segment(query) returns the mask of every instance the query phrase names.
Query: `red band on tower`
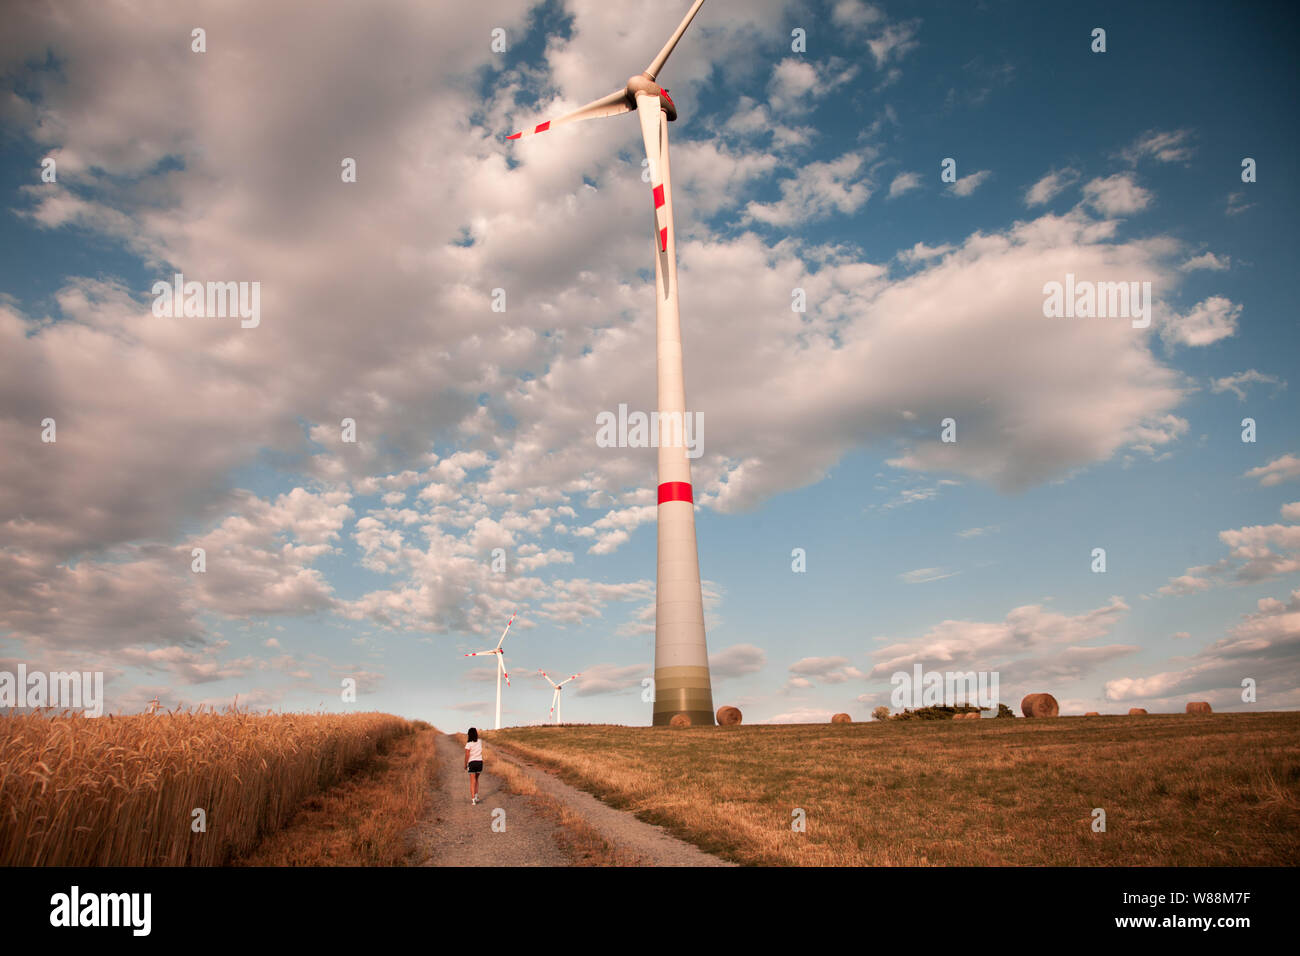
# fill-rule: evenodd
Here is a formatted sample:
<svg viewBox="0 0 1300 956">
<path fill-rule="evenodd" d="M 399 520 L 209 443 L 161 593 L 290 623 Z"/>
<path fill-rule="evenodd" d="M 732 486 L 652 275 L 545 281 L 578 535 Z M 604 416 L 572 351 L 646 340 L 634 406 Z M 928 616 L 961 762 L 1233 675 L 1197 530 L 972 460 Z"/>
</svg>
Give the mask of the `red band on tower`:
<svg viewBox="0 0 1300 956">
<path fill-rule="evenodd" d="M 673 481 L 661 483 L 658 487 L 658 504 L 674 501 L 684 501 L 693 503 L 693 492 L 691 484 L 687 482 Z"/>
</svg>

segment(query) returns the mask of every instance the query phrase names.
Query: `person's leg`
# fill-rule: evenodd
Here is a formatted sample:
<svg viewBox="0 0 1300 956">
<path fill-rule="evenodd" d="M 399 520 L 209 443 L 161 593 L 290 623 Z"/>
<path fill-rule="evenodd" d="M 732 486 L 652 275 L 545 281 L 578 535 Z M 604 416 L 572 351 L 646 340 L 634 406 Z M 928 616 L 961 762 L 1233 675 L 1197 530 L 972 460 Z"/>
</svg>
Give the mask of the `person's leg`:
<svg viewBox="0 0 1300 956">
<path fill-rule="evenodd" d="M 477 799 L 479 774 L 474 772 L 471 776 L 471 793 L 473 798 Z"/>
</svg>

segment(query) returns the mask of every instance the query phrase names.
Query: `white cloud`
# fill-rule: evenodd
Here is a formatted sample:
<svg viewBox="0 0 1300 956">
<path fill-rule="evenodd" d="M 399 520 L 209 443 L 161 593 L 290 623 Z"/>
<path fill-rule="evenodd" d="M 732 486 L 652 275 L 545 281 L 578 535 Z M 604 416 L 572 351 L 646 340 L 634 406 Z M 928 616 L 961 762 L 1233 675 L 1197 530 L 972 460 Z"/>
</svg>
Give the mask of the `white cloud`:
<svg viewBox="0 0 1300 956">
<path fill-rule="evenodd" d="M 797 114 L 811 109 L 815 102 L 843 87 L 857 75 L 858 67 L 834 57 L 824 61 L 814 61 L 798 56 L 791 56 L 780 61 L 774 69 L 768 89 L 770 110 L 775 115 Z"/>
<path fill-rule="evenodd" d="M 1229 706 L 1241 706 L 1242 677 L 1253 676 L 1258 680 L 1267 674 L 1270 695 L 1284 701 L 1300 686 L 1300 594 L 1299 590 L 1292 592 L 1287 603 L 1271 598 L 1260 599 L 1256 612 L 1244 616 L 1243 621 L 1230 629 L 1228 635 L 1190 658 L 1185 667 L 1140 677 L 1127 677 L 1108 681 L 1105 686 L 1106 698 L 1113 701 L 1159 701 L 1162 706 L 1181 711 L 1187 695 L 1194 693 L 1201 698 L 1216 694 L 1218 700 Z"/>
<path fill-rule="evenodd" d="M 1258 478 L 1262 487 L 1271 487 L 1286 481 L 1300 478 L 1300 459 L 1291 454 L 1286 454 L 1263 465 L 1252 469 L 1246 472 L 1244 478 Z"/>
<path fill-rule="evenodd" d="M 1231 259 L 1227 256 L 1218 256 L 1212 252 L 1208 251 L 1200 255 L 1190 258 L 1179 266 L 1180 271 L 1188 272 L 1197 270 L 1222 271 L 1230 269 Z"/>
<path fill-rule="evenodd" d="M 740 644 L 709 654 L 709 668 L 714 679 L 722 679 L 740 677 L 759 672 L 766 666 L 767 660 L 766 652 L 753 644 Z"/>
<path fill-rule="evenodd" d="M 891 182 L 886 199 L 893 199 L 919 187 L 922 181 L 921 175 L 917 172 L 905 171 L 896 175 Z"/>
<path fill-rule="evenodd" d="M 943 568 L 930 567 L 917 569 L 900 574 L 899 579 L 905 583 L 912 584 L 928 583 L 951 577 L 960 572 L 949 571 Z"/>
<path fill-rule="evenodd" d="M 1045 175 L 1026 191 L 1024 203 L 1029 207 L 1045 204 L 1066 189 L 1078 182 L 1080 176 L 1077 170 L 1068 167 L 1059 171 L 1055 170 Z"/>
<path fill-rule="evenodd" d="M 1083 190 L 1085 201 L 1104 216 L 1108 217 L 1123 216 L 1144 210 L 1151 203 L 1152 193 L 1137 184 L 1133 176 L 1122 173 L 1103 178 L 1095 178 L 1084 185 Z"/>
<path fill-rule="evenodd" d="M 1262 373 L 1254 369 L 1250 369 L 1235 374 L 1211 380 L 1211 388 L 1214 393 L 1230 392 L 1236 395 L 1241 401 L 1245 401 L 1248 388 L 1253 384 L 1269 384 L 1278 389 L 1286 388 L 1286 383 L 1274 376 Z"/>
<path fill-rule="evenodd" d="M 949 187 L 949 193 L 961 197 L 968 197 L 980 186 L 992 176 L 991 170 L 982 170 L 967 175 L 959 179 Z"/>
<path fill-rule="evenodd" d="M 1161 334 L 1166 340 L 1177 344 L 1194 347 L 1208 345 L 1235 335 L 1242 308 L 1224 296 L 1212 296 L 1199 303 L 1184 315 L 1170 314 L 1160 325 Z"/>
<path fill-rule="evenodd" d="M 780 184 L 781 201 L 769 203 L 750 202 L 745 209 L 745 220 L 760 222 L 770 226 L 789 226 L 824 218 L 835 213 L 846 214 L 854 212 L 863 206 L 872 194 L 872 189 L 863 169 L 868 155 L 862 152 L 845 154 L 834 160 L 809 163 L 801 167 L 794 178 L 782 180 Z"/>
<path fill-rule="evenodd" d="M 920 637 L 888 644 L 875 651 L 871 678 L 886 678 L 898 671 L 910 672 L 915 663 L 932 670 L 952 669 L 998 672 L 1003 699 L 1012 699 L 1019 694 L 1042 689 L 1035 685 L 1047 682 L 1057 685 L 1078 680 L 1105 663 L 1136 652 L 1136 646 L 1112 644 L 1086 647 L 1086 643 L 1109 635 L 1129 608 L 1119 597 L 1112 597 L 1109 603 L 1072 617 L 1034 604 L 1015 608 L 1000 622 L 945 620 Z"/>
<path fill-rule="evenodd" d="M 1146 157 L 1162 163 L 1187 162 L 1194 153 L 1194 149 L 1188 142 L 1191 136 L 1191 131 L 1186 129 L 1171 131 L 1147 131 L 1121 153 L 1130 164 L 1135 164 Z"/>
</svg>

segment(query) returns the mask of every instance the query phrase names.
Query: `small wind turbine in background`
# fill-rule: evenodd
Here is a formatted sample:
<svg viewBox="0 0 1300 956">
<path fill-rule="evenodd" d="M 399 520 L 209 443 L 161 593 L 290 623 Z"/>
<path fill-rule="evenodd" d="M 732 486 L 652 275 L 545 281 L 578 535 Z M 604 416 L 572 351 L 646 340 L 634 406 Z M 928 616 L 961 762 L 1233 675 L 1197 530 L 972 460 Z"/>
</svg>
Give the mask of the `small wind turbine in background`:
<svg viewBox="0 0 1300 956">
<path fill-rule="evenodd" d="M 694 726 L 715 724 L 708 659 L 697 548 L 691 468 L 684 439 L 669 441 L 660 440 L 658 450 L 657 522 L 658 539 L 656 594 L 654 726 L 667 725 L 677 713 L 686 713 Z M 630 77 L 623 86 L 573 112 L 509 135 L 509 141 L 540 133 L 577 121 L 637 112 L 645 149 L 653 201 L 657 344 L 657 387 L 661 432 L 674 420 L 685 424 L 686 404 L 667 124 L 677 119 L 677 107 L 656 79 L 705 0 L 695 0 L 676 29 L 643 73 Z"/>
<path fill-rule="evenodd" d="M 505 677 L 506 685 L 510 686 L 509 676 L 504 661 L 504 651 L 502 645 L 516 615 L 512 615 L 495 648 L 491 650 L 470 653 L 462 656 L 470 657 L 495 655 L 497 660 L 496 704 L 495 717 L 495 729 L 501 729 L 501 679 Z"/>
<path fill-rule="evenodd" d="M 549 676 L 545 671 L 539 669 L 539 673 L 548 681 L 554 689 L 554 693 L 550 712 L 554 719 L 556 726 L 562 722 L 561 713 L 562 691 L 563 686 L 581 676 L 581 674 L 574 674 L 557 684 Z"/>
</svg>

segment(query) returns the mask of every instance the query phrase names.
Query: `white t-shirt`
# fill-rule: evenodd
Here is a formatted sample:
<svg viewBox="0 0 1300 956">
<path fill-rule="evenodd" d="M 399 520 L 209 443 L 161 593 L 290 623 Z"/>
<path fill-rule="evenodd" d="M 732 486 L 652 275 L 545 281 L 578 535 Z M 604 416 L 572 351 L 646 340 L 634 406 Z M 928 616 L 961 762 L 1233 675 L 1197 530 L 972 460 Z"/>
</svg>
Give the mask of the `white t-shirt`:
<svg viewBox="0 0 1300 956">
<path fill-rule="evenodd" d="M 468 753 L 468 757 L 469 761 L 482 761 L 482 741 L 466 742 L 465 748 Z"/>
</svg>

